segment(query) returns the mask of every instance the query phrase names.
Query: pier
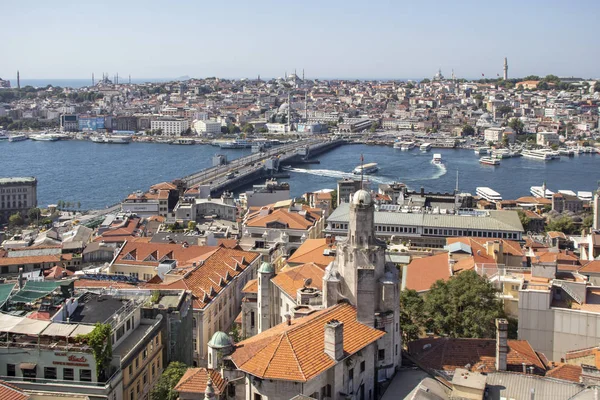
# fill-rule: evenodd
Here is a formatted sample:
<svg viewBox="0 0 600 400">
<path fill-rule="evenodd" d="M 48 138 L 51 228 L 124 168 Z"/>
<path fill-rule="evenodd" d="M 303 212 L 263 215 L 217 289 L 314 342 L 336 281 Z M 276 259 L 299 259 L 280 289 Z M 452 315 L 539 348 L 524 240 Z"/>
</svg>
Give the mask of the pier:
<svg viewBox="0 0 600 400">
<path fill-rule="evenodd" d="M 180 179 L 186 188 L 202 185 L 210 186 L 211 195 L 218 195 L 226 191 L 230 191 L 260 179 L 276 175 L 282 166 L 315 163 L 314 157 L 324 153 L 346 143 L 341 139 L 306 139 L 272 148 L 266 151 L 245 156 L 228 162 L 223 156 L 217 155 L 213 158 L 213 166 Z"/>
</svg>

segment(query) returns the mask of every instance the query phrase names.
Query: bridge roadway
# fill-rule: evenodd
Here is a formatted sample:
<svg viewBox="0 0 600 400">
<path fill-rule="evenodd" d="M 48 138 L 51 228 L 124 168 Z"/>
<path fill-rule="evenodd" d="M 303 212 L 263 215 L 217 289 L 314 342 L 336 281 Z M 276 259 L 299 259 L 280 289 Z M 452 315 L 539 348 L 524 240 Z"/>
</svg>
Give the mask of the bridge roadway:
<svg viewBox="0 0 600 400">
<path fill-rule="evenodd" d="M 205 185 L 207 184 L 211 186 L 211 192 L 216 192 L 228 183 L 230 179 L 226 176 L 231 173 L 235 174 L 235 178 L 241 178 L 255 173 L 264 168 L 263 163 L 266 160 L 273 157 L 279 157 L 281 161 L 286 160 L 298 155 L 297 150 L 306 146 L 312 148 L 329 141 L 324 139 L 308 139 L 279 146 L 272 148 L 260 153 L 256 153 L 233 160 L 227 164 L 210 167 L 201 171 L 187 176 L 181 179 L 186 183 L 188 188 L 198 185 Z"/>
</svg>

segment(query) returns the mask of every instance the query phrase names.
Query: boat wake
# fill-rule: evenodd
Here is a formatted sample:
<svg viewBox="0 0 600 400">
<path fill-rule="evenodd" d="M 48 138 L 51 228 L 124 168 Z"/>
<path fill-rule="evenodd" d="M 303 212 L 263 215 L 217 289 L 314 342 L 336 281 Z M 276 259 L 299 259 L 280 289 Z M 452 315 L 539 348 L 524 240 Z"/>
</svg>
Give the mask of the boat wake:
<svg viewBox="0 0 600 400">
<path fill-rule="evenodd" d="M 435 180 L 440 178 L 446 174 L 447 170 L 444 164 L 431 164 L 436 167 L 436 171 L 435 172 L 432 176 L 428 177 L 417 177 L 413 178 L 405 179 L 406 182 L 418 182 L 422 181 Z"/>
<path fill-rule="evenodd" d="M 304 173 L 312 175 L 328 177 L 340 179 L 345 178 L 360 178 L 360 175 L 356 175 L 352 173 L 334 170 L 320 169 L 312 169 L 292 168 L 287 171 L 299 173 Z M 365 175 L 365 179 L 373 182 L 382 183 L 391 183 L 394 181 L 392 180 L 372 175 Z"/>
</svg>

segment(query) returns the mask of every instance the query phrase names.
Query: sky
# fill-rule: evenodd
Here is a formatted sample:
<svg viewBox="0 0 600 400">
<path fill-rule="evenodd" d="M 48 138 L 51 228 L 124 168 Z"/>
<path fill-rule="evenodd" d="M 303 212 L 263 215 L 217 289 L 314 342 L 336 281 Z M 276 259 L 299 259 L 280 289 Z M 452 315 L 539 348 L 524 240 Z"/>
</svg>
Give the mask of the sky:
<svg viewBox="0 0 600 400">
<path fill-rule="evenodd" d="M 307 78 L 361 78 L 401 79 L 432 77 L 440 67 L 443 74 L 449 77 L 453 68 L 457 77 L 473 78 L 501 76 L 504 57 L 508 57 L 509 76 L 544 75 L 574 76 L 586 78 L 600 76 L 600 48 L 595 25 L 600 16 L 600 0 L 440 1 L 321 0 L 285 1 L 124 0 L 120 1 L 0 0 L 0 78 L 15 79 L 18 69 L 22 79 L 74 79 L 109 74 L 135 78 L 217 77 L 228 78 L 278 77 L 297 70 L 299 76 L 303 68 Z"/>
</svg>

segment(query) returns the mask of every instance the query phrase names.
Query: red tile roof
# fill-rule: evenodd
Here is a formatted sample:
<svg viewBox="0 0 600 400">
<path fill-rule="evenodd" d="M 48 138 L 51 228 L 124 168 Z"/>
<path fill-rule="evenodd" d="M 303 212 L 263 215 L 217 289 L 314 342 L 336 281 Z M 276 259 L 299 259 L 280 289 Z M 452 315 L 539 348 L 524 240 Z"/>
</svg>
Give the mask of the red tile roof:
<svg viewBox="0 0 600 400">
<path fill-rule="evenodd" d="M 578 383 L 580 383 L 580 380 L 582 371 L 582 367 L 578 365 L 561 364 L 547 372 L 546 376 L 552 378 L 566 380 Z"/>
<path fill-rule="evenodd" d="M 448 253 L 441 253 L 436 255 L 412 260 L 404 269 L 405 279 L 404 277 L 405 289 L 412 289 L 418 292 L 428 291 L 437 280 L 447 280 L 451 277 L 448 259 Z"/>
<path fill-rule="evenodd" d="M 187 370 L 174 388 L 174 390 L 180 393 L 191 393 L 204 394 L 209 377 L 211 379 L 214 391 L 217 396 L 224 394 L 226 384 L 225 380 L 221 377 L 220 373 L 212 369 L 200 368 L 188 368 Z"/>
<path fill-rule="evenodd" d="M 600 273 L 600 262 L 599 260 L 595 260 L 589 262 L 579 269 L 579 272 L 584 274 L 587 273 Z"/>
<path fill-rule="evenodd" d="M 335 246 L 331 241 L 325 238 L 320 239 L 307 239 L 294 253 L 287 261 L 288 264 L 303 264 L 311 262 L 319 266 L 324 269 L 329 265 L 329 263 L 335 259 L 335 255 L 324 255 L 324 250 L 334 250 Z"/>
<path fill-rule="evenodd" d="M 5 400 L 25 400 L 31 397 L 19 388 L 8 383 L 0 380 L 0 399 Z"/>
<path fill-rule="evenodd" d="M 187 245 L 167 243 L 152 243 L 144 241 L 135 240 L 133 241 L 128 241 L 115 260 L 115 264 L 120 265 L 135 265 L 158 266 L 161 260 L 166 259 L 172 259 L 177 260 L 178 267 L 192 266 L 194 262 L 198 263 L 206 258 L 219 247 L 215 246 L 207 246 Z"/>
<path fill-rule="evenodd" d="M 272 282 L 290 297 L 295 300 L 297 296 L 297 291 L 305 286 L 307 279 L 313 281 L 307 286 L 322 290 L 322 283 L 324 272 L 322 268 L 313 263 L 308 263 L 300 266 L 294 267 L 281 272 L 271 279 Z"/>
<path fill-rule="evenodd" d="M 495 371 L 496 341 L 492 339 L 446 338 L 424 338 L 409 343 L 409 353 L 419 361 L 423 366 L 437 370 L 453 371 L 457 368 L 464 368 L 467 364 L 471 365 L 471 370 L 479 372 L 490 372 Z M 526 366 L 535 366 L 535 374 L 543 374 L 546 370 L 546 366 L 528 342 L 524 340 L 508 340 L 507 371 L 522 372 L 524 362 Z"/>
<path fill-rule="evenodd" d="M 308 316 L 291 320 L 291 324 L 283 323 L 256 335 L 237 344 L 234 352 L 231 357 L 237 368 L 258 378 L 306 382 L 334 366 L 336 362 L 324 352 L 324 328 L 326 323 L 334 319 L 343 323 L 343 346 L 345 354 L 353 354 L 382 337 L 386 334 L 379 330 L 371 328 L 357 321 L 356 309 L 350 304 L 340 304 L 317 312 Z"/>
</svg>

